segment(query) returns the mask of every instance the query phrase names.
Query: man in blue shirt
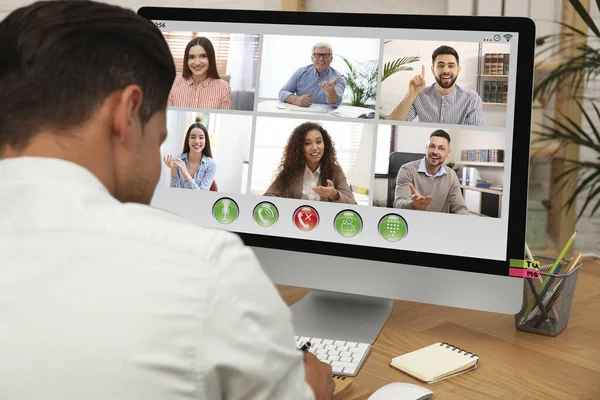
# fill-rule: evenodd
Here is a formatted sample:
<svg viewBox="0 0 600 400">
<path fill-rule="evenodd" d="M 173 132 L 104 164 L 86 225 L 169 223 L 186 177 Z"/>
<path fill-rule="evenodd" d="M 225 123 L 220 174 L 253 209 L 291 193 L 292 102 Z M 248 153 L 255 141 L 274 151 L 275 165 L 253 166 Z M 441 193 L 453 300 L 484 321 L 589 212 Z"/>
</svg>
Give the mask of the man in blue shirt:
<svg viewBox="0 0 600 400">
<path fill-rule="evenodd" d="M 332 46 L 326 43 L 320 42 L 313 46 L 311 58 L 313 64 L 297 69 L 292 76 L 279 92 L 279 101 L 288 103 L 303 107 L 309 107 L 312 103 L 321 104 L 327 104 L 337 108 L 341 104 L 345 86 L 345 81 L 342 75 L 337 71 L 330 67 L 333 57 Z"/>
</svg>

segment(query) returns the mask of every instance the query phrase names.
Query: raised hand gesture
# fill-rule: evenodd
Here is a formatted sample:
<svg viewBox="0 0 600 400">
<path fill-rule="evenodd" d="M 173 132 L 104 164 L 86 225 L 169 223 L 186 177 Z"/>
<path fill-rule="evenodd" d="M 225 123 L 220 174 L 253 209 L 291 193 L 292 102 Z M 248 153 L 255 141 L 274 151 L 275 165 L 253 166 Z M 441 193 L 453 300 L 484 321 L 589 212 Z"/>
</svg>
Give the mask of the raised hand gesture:
<svg viewBox="0 0 600 400">
<path fill-rule="evenodd" d="M 427 209 L 432 200 L 432 196 L 423 196 L 418 192 L 416 190 L 414 186 L 414 185 L 409 183 L 409 187 L 412 195 L 411 198 L 412 198 L 413 206 L 415 210 L 423 210 L 423 211 Z"/>
<path fill-rule="evenodd" d="M 171 154 L 166 154 L 168 155 L 163 156 L 163 161 L 167 167 L 171 169 L 175 169 L 176 167 L 176 166 L 173 161 L 175 161 L 174 160 Z"/>
<path fill-rule="evenodd" d="M 409 92 L 410 94 L 415 96 L 419 94 L 426 86 L 426 83 L 424 75 L 425 75 L 425 65 L 422 65 L 422 67 L 421 74 L 417 75 L 410 80 L 409 85 Z"/>
<path fill-rule="evenodd" d="M 335 91 L 335 87 L 336 85 L 342 77 L 341 75 L 337 76 L 337 77 L 330 81 L 325 81 L 320 83 L 319 85 L 326 93 L 328 92 L 333 94 Z"/>
</svg>

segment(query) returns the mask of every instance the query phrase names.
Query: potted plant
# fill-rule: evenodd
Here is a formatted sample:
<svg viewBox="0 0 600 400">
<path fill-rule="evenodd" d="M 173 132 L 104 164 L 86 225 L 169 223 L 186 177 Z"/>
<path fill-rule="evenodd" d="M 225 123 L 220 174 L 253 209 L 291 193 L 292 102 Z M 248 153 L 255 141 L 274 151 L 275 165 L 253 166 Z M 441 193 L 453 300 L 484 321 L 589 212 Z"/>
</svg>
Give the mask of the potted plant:
<svg viewBox="0 0 600 400">
<path fill-rule="evenodd" d="M 541 128 L 533 131 L 539 137 L 533 141 L 546 144 L 559 142 L 559 150 L 567 146 L 576 145 L 587 149 L 597 156 L 594 161 L 584 161 L 560 157 L 556 158 L 565 162 L 566 169 L 555 178 L 557 183 L 564 185 L 576 182 L 573 193 L 562 206 L 568 209 L 574 206 L 579 195 L 584 195 L 584 202 L 577 216 L 578 221 L 587 209 L 592 217 L 600 208 L 600 110 L 597 104 L 600 99 L 595 95 L 583 97 L 580 94 L 585 85 L 600 75 L 600 31 L 579 0 L 569 0 L 571 5 L 587 26 L 590 33 L 585 33 L 575 27 L 564 24 L 566 32 L 537 38 L 537 45 L 547 44 L 548 48 L 537 53 L 543 63 L 554 56 L 548 54 L 556 49 L 560 51 L 569 47 L 577 50 L 574 56 L 560 59 L 557 65 L 537 83 L 534 89 L 534 98 L 544 98 L 556 93 L 559 84 L 569 89 L 569 101 L 574 101 L 582 112 L 583 119 L 588 126 L 577 122 L 565 115 L 556 116 L 547 118 L 553 124 L 542 124 Z M 593 112 L 587 112 L 583 105 L 586 100 L 593 106 Z M 596 1 L 600 7 L 600 0 Z"/>
<path fill-rule="evenodd" d="M 346 86 L 350 89 L 351 93 L 350 105 L 354 106 L 374 109 L 375 105 L 373 101 L 376 97 L 377 81 L 379 70 L 377 61 L 369 61 L 356 65 L 344 56 L 339 57 L 344 61 L 348 68 L 348 72 L 344 76 Z M 409 64 L 420 61 L 420 56 L 412 56 L 408 57 L 402 57 L 384 64 L 381 78 L 381 82 L 398 72 L 403 71 L 412 71 L 413 69 Z"/>
</svg>

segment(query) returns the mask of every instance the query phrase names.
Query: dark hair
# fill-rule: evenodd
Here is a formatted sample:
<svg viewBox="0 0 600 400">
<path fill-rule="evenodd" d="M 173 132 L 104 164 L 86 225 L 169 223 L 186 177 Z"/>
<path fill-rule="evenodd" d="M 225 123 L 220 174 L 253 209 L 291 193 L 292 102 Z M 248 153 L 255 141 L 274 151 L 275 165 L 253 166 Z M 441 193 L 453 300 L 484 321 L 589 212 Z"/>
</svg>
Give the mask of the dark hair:
<svg viewBox="0 0 600 400">
<path fill-rule="evenodd" d="M 451 141 L 451 139 L 449 135 L 446 131 L 438 129 L 432 133 L 431 132 L 430 138 L 433 137 L 438 137 L 445 138 L 448 142 L 449 145 Z"/>
<path fill-rule="evenodd" d="M 203 124 L 196 122 L 189 127 L 186 134 L 182 153 L 189 155 L 190 149 L 189 143 L 189 139 L 191 132 L 194 128 L 199 128 L 204 132 L 205 142 L 205 146 L 202 152 L 202 154 L 206 155 L 212 158 L 212 154 L 210 146 L 210 142 L 207 128 Z"/>
<path fill-rule="evenodd" d="M 174 61 L 162 33 L 152 22 L 137 15 L 131 10 L 99 2 L 76 0 L 40 1 L 13 11 L 0 24 L 0 148 L 5 144 L 22 150 L 40 129 L 67 129 L 87 121 L 110 93 L 137 84 L 144 93 L 139 116 L 143 125 L 158 111 L 166 108 L 169 92 L 175 78 Z"/>
<path fill-rule="evenodd" d="M 436 58 L 440 55 L 452 55 L 456 58 L 456 62 L 458 66 L 459 64 L 459 56 L 456 50 L 450 46 L 442 45 L 433 51 L 432 56 L 432 64 L 436 64 L 435 63 Z"/>
<path fill-rule="evenodd" d="M 183 78 L 188 79 L 193 75 L 188 65 L 188 61 L 190 49 L 194 46 L 198 45 L 202 46 L 208 56 L 209 64 L 207 71 L 207 77 L 215 79 L 221 79 L 217 69 L 215 51 L 213 45 L 211 41 L 205 37 L 196 37 L 190 41 L 187 45 L 185 49 L 183 63 L 183 67 L 182 74 Z"/>
<path fill-rule="evenodd" d="M 305 168 L 306 160 L 304 154 L 304 142 L 307 133 L 312 130 L 317 130 L 321 133 L 324 144 L 324 152 L 320 162 L 320 185 L 327 185 L 327 179 L 332 179 L 334 171 L 340 167 L 336 158 L 336 153 L 333 142 L 329 134 L 320 124 L 313 122 L 304 122 L 296 127 L 289 137 L 274 181 L 275 186 L 280 189 L 287 187 L 290 181 L 303 172 Z"/>
</svg>

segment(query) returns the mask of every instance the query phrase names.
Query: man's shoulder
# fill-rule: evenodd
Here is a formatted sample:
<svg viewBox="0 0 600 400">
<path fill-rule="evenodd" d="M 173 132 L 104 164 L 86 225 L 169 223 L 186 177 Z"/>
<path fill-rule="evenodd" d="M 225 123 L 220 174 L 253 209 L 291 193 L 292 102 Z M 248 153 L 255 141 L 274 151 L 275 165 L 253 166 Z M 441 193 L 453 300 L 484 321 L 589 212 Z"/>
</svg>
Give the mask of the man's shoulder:
<svg viewBox="0 0 600 400">
<path fill-rule="evenodd" d="M 341 80 L 344 80 L 344 78 L 343 74 L 338 71 L 332 67 L 329 67 L 331 74 L 337 76 L 342 76 Z"/>
<path fill-rule="evenodd" d="M 181 255 L 197 256 L 203 258 L 210 258 L 224 248 L 244 247 L 241 241 L 236 235 L 226 231 L 201 227 L 176 214 L 141 204 L 131 203 L 121 204 L 120 210 L 113 212 L 111 218 L 120 222 L 118 230 L 108 227 L 106 234 L 121 235 L 126 239 L 144 242 L 155 249 L 162 248 L 168 251 L 174 251 Z"/>
<path fill-rule="evenodd" d="M 422 95 L 427 96 L 431 96 L 429 95 L 434 94 L 437 92 L 436 83 L 435 83 L 425 87 L 419 94 L 417 97 Z"/>
<path fill-rule="evenodd" d="M 406 163 L 401 167 L 404 167 L 414 169 L 416 170 L 420 164 L 422 160 L 423 159 L 418 159 Z"/>
<path fill-rule="evenodd" d="M 479 98 L 479 95 L 477 91 L 467 88 L 465 88 L 457 84 L 456 87 L 457 93 L 461 94 L 463 96 L 471 98 Z"/>
<path fill-rule="evenodd" d="M 421 158 L 417 160 L 411 161 L 404 164 L 399 168 L 402 170 L 404 170 L 408 172 L 416 172 L 421 162 Z"/>
<path fill-rule="evenodd" d="M 458 179 L 458 176 L 456 172 L 451 168 L 447 166 L 449 165 L 444 164 L 444 169 L 445 167 L 446 172 L 452 180 L 453 179 Z"/>
</svg>

